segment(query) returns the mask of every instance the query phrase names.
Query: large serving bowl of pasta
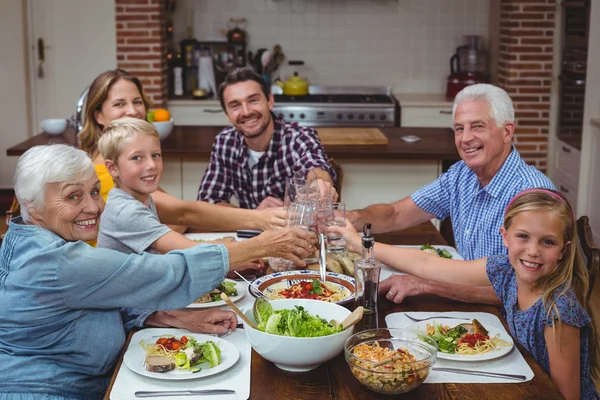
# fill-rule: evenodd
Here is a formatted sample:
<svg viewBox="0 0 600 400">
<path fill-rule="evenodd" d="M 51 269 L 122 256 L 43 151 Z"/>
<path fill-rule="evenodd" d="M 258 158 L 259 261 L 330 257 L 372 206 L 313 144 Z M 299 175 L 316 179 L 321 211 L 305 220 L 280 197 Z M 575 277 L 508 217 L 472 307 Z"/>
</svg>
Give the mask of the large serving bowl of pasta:
<svg viewBox="0 0 600 400">
<path fill-rule="evenodd" d="M 335 357 L 343 351 L 344 342 L 352 333 L 352 327 L 346 329 L 335 322 L 341 323 L 351 312 L 344 307 L 334 303 L 305 299 L 289 299 L 268 301 L 261 297 L 257 299 L 254 307 L 244 311 L 245 316 L 255 325 L 257 329 L 250 327 L 244 320 L 244 330 L 248 340 L 255 351 L 269 361 L 273 362 L 278 368 L 293 372 L 302 372 L 311 370 L 323 363 Z"/>
<path fill-rule="evenodd" d="M 359 382 L 371 390 L 384 394 L 398 394 L 410 391 L 419 386 L 427 377 L 436 360 L 437 350 L 435 343 L 431 343 L 422 339 L 413 332 L 401 329 L 382 328 L 358 332 L 347 339 L 344 345 L 345 358 L 352 373 Z"/>
</svg>

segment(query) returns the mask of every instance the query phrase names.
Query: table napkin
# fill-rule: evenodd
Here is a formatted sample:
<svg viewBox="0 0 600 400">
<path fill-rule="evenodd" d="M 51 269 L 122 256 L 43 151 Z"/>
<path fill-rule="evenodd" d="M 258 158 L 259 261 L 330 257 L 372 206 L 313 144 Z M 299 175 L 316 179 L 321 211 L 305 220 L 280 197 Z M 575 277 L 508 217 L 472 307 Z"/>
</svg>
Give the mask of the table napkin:
<svg viewBox="0 0 600 400">
<path fill-rule="evenodd" d="M 436 371 L 432 370 L 424 383 L 518 383 L 531 380 L 535 375 L 515 345 L 511 352 L 506 355 L 496 359 L 476 362 L 447 360 L 438 358 L 434 367 L 447 367 L 481 371 L 523 375 L 526 376 L 526 381 L 521 381 L 492 377 L 479 376 Z M 471 319 L 475 318 L 481 322 L 484 327 L 488 324 L 503 328 L 499 319 L 494 314 L 479 312 L 409 312 L 410 315 L 416 318 L 426 318 L 429 316 L 442 316 L 467 318 Z M 387 327 L 399 328 L 403 328 L 416 323 L 406 317 L 403 312 L 389 314 L 385 319 Z"/>
<path fill-rule="evenodd" d="M 202 396 L 202 398 L 212 398 L 220 400 L 246 400 L 250 397 L 251 361 L 251 347 L 242 328 L 234 332 L 222 338 L 234 344 L 240 352 L 240 358 L 234 366 L 221 373 L 203 378 L 172 381 L 149 378 L 138 374 L 132 371 L 123 363 L 119 371 L 110 395 L 110 400 L 131 400 L 136 398 L 134 394 L 137 391 L 176 390 L 205 389 L 234 389 L 237 394 L 212 396 Z M 164 396 L 154 398 L 165 400 L 180 400 L 187 397 Z"/>
</svg>

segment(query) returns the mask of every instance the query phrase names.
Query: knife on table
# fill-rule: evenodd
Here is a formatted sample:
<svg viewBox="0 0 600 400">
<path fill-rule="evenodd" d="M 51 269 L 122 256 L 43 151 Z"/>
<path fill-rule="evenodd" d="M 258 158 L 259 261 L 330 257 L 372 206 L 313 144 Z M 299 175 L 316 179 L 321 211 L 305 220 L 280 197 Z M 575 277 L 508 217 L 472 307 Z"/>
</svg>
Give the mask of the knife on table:
<svg viewBox="0 0 600 400">
<path fill-rule="evenodd" d="M 525 375 L 506 374 L 502 373 L 472 370 L 468 370 L 456 368 L 438 367 L 433 367 L 432 370 L 435 371 L 455 373 L 462 374 L 483 376 L 492 377 L 497 377 L 507 379 L 511 379 L 515 380 L 524 381 L 527 379 Z"/>
<path fill-rule="evenodd" d="M 205 389 L 203 390 L 183 390 L 161 391 L 136 391 L 134 396 L 141 398 L 151 397 L 170 396 L 182 396 L 205 395 L 222 395 L 233 394 L 237 393 L 233 390 L 227 389 Z"/>
</svg>

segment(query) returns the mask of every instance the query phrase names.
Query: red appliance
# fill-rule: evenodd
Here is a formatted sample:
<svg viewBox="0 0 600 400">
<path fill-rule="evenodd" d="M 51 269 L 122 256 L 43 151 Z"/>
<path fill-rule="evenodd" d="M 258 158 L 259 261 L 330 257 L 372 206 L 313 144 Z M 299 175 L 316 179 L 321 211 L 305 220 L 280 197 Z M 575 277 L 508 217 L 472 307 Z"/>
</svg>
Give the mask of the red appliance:
<svg viewBox="0 0 600 400">
<path fill-rule="evenodd" d="M 478 83 L 484 83 L 488 82 L 486 53 L 480 44 L 481 42 L 481 37 L 472 35 L 467 35 L 466 38 L 467 44 L 461 46 L 456 49 L 456 53 L 450 58 L 450 67 L 451 73 L 447 79 L 446 99 L 452 100 L 461 90 L 467 86 Z"/>
</svg>

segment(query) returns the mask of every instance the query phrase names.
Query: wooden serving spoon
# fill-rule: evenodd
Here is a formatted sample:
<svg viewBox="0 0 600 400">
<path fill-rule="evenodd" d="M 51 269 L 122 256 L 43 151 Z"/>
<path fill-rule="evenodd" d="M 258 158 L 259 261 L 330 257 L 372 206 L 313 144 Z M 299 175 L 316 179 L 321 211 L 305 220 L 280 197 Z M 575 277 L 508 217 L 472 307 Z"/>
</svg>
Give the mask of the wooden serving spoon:
<svg viewBox="0 0 600 400">
<path fill-rule="evenodd" d="M 257 329 L 254 323 L 249 319 L 246 316 L 231 300 L 224 292 L 221 292 L 220 296 L 221 296 L 222 300 L 226 302 L 241 319 L 250 327 L 254 329 Z"/>
<path fill-rule="evenodd" d="M 333 320 L 330 323 L 336 327 L 340 325 L 343 326 L 344 330 L 348 328 L 353 326 L 361 320 L 363 316 L 364 310 L 363 306 L 359 306 L 339 324 L 338 323 L 337 321 Z"/>
</svg>

